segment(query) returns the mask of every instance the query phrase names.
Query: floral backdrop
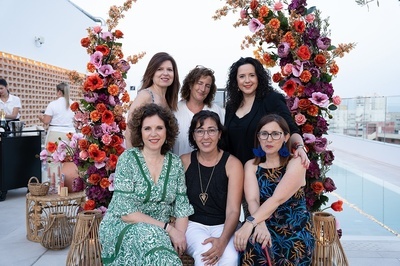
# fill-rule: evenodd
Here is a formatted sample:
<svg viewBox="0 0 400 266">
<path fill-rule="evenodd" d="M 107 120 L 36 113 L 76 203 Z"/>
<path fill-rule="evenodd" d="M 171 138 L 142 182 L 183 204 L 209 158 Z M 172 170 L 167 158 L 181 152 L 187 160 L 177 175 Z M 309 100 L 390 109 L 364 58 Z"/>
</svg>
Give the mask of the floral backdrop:
<svg viewBox="0 0 400 266">
<path fill-rule="evenodd" d="M 109 12 L 109 17 L 106 22 L 107 30 L 101 26 L 87 28 L 88 35 L 81 39 L 81 45 L 86 49 L 89 56 L 87 66 L 87 75 L 83 77 L 75 71 L 68 72 L 71 82 L 81 85 L 81 98 L 79 102 L 74 102 L 70 108 L 75 112 L 74 123 L 79 133 L 69 135 L 69 141 L 62 141 L 50 144 L 52 148 L 47 150 L 52 154 L 53 160 L 66 161 L 72 161 L 78 166 L 80 177 L 74 180 L 74 191 L 86 190 L 87 200 L 83 208 L 86 210 L 99 209 L 105 212 L 112 197 L 114 174 L 119 155 L 125 150 L 123 132 L 126 128 L 126 122 L 124 114 L 128 111 L 130 100 L 126 87 L 125 79 L 130 68 L 130 64 L 136 64 L 146 53 L 142 53 L 124 58 L 121 40 L 125 34 L 116 28 L 120 19 L 124 18 L 124 12 L 131 8 L 133 0 L 126 0 L 121 7 L 111 6 Z M 60 158 L 56 154 L 67 154 Z"/>
<path fill-rule="evenodd" d="M 307 205 L 310 211 L 320 210 L 330 200 L 325 194 L 336 189 L 334 181 L 327 175 L 334 158 L 333 152 L 327 148 L 328 142 L 326 136 L 329 125 L 328 121 L 332 116 L 331 111 L 335 110 L 342 100 L 335 94 L 331 81 L 339 73 L 339 67 L 335 59 L 341 57 L 355 47 L 355 43 L 333 45 L 330 38 L 329 23 L 327 19 L 322 19 L 320 11 L 314 7 L 307 7 L 307 0 L 279 1 L 264 0 L 257 1 L 227 0 L 225 5 L 215 13 L 214 19 L 219 19 L 230 12 L 237 13 L 239 20 L 233 25 L 237 27 L 246 26 L 252 34 L 245 37 L 242 43 L 242 49 L 255 47 L 254 56 L 267 68 L 271 69 L 273 81 L 286 93 L 288 106 L 296 123 L 299 127 L 303 135 L 304 141 L 309 151 L 308 155 L 311 162 L 306 174 L 307 183 L 306 188 Z"/>
</svg>

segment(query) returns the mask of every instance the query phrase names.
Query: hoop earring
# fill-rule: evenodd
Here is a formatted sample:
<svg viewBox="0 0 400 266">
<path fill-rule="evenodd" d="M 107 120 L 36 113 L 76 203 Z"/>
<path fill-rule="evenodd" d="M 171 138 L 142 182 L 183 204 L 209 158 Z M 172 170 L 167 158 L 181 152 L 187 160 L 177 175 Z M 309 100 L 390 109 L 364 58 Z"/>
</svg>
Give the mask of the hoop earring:
<svg viewBox="0 0 400 266">
<path fill-rule="evenodd" d="M 286 144 L 285 140 L 282 145 L 282 146 L 278 152 L 278 153 L 280 156 L 285 158 L 289 156 L 290 154 L 290 153 L 286 145 Z"/>
<path fill-rule="evenodd" d="M 253 154 L 257 157 L 261 158 L 265 156 L 266 155 L 265 151 L 261 148 L 261 144 L 258 148 L 253 148 Z"/>
</svg>

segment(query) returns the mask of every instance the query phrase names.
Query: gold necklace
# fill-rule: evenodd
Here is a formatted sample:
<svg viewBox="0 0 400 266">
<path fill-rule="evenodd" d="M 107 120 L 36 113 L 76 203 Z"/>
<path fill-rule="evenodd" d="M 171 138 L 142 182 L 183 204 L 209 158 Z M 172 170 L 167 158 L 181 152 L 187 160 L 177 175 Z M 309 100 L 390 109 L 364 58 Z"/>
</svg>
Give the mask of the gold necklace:
<svg viewBox="0 0 400 266">
<path fill-rule="evenodd" d="M 204 207 L 208 199 L 208 195 L 207 191 L 210 184 L 211 179 L 212 179 L 215 168 L 217 164 L 217 161 L 215 164 L 213 168 L 207 184 L 205 191 L 203 191 L 203 187 L 202 180 L 201 172 L 199 162 L 199 155 L 197 159 L 198 161 L 198 166 L 199 176 L 201 192 L 199 195 L 199 197 Z M 217 159 L 218 161 L 218 156 Z"/>
</svg>

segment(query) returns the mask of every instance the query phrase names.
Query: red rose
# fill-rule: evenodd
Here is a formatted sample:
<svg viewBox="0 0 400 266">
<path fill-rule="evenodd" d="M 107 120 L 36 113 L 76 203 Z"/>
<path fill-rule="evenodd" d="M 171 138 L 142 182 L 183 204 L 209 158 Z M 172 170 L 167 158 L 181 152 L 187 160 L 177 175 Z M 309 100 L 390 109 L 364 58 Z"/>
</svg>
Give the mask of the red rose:
<svg viewBox="0 0 400 266">
<path fill-rule="evenodd" d="M 89 47 L 91 42 L 89 38 L 87 37 L 83 38 L 81 40 L 81 45 L 86 48 Z"/>
<path fill-rule="evenodd" d="M 85 209 L 83 210 L 94 210 L 95 208 L 96 203 L 95 202 L 94 200 L 90 200 L 90 199 L 86 201 L 83 208 Z"/>
<path fill-rule="evenodd" d="M 338 200 L 338 201 L 331 204 L 331 207 L 333 210 L 338 212 L 343 211 L 342 204 L 343 206 L 343 202 L 342 200 Z"/>
<path fill-rule="evenodd" d="M 304 45 L 302 45 L 302 47 L 301 45 L 297 51 L 297 56 L 302 60 L 309 60 L 311 58 L 311 54 L 309 49 L 308 46 Z"/>
<path fill-rule="evenodd" d="M 323 67 L 326 63 L 326 59 L 324 55 L 322 54 L 317 54 L 314 59 L 315 66 L 316 64 L 319 67 Z"/>
</svg>

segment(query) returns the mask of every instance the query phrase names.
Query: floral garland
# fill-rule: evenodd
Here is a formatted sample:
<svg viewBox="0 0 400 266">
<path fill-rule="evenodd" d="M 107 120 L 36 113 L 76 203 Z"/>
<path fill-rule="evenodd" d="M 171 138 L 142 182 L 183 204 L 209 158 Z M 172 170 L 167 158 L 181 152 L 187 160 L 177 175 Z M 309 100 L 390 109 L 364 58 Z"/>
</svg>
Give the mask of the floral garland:
<svg viewBox="0 0 400 266">
<path fill-rule="evenodd" d="M 106 32 L 100 25 L 88 29 L 88 36 L 80 40 L 81 44 L 90 56 L 90 60 L 87 64 L 88 75 L 82 79 L 76 71 L 69 72 L 70 81 L 81 85 L 83 97 L 79 102 L 74 102 L 71 106 L 71 110 L 75 112 L 74 120 L 75 126 L 81 133 L 82 137 L 78 139 L 73 159 L 79 170 L 81 179 L 86 192 L 87 200 L 83 208 L 86 210 L 99 209 L 105 212 L 111 199 L 113 191 L 113 182 L 116 165 L 119 157 L 125 149 L 123 132 L 126 128 L 125 114 L 129 108 L 130 98 L 126 88 L 125 79 L 131 64 L 137 63 L 146 53 L 142 53 L 123 59 L 122 44 L 117 41 L 123 37 L 123 32 L 115 28 L 119 20 L 124 17 L 123 12 L 131 8 L 133 0 L 126 0 L 122 7 L 111 6 L 107 23 L 108 28 Z M 79 181 L 78 186 L 75 190 L 79 190 Z"/>
<path fill-rule="evenodd" d="M 244 38 L 241 48 L 257 47 L 253 55 L 267 68 L 279 67 L 277 72 L 273 74 L 272 78 L 287 95 L 287 103 L 294 119 L 303 134 L 304 141 L 309 151 L 308 155 L 311 162 L 306 174 L 307 185 L 305 189 L 308 209 L 312 211 L 320 210 L 322 205 L 326 205 L 329 199 L 324 193 L 336 190 L 334 181 L 326 175 L 334 158 L 333 152 L 327 149 L 328 141 L 324 136 L 327 132 L 329 124 L 326 118 L 332 119 L 331 110 L 335 110 L 341 101 L 340 96 L 335 96 L 331 80 L 337 75 L 339 68 L 334 59 L 340 57 L 354 48 L 355 43 L 341 44 L 336 47 L 331 44 L 328 19 L 320 19 L 320 11 L 314 7 L 306 8 L 307 0 L 280 1 L 274 2 L 270 0 L 259 1 L 252 0 L 249 6 L 247 1 L 237 0 L 228 0 L 223 8 L 217 10 L 214 19 L 218 19 L 228 14 L 229 11 L 236 12 L 240 10 L 240 19 L 233 25 L 237 27 L 246 25 L 253 34 Z M 284 14 L 285 9 L 289 14 Z"/>
</svg>

